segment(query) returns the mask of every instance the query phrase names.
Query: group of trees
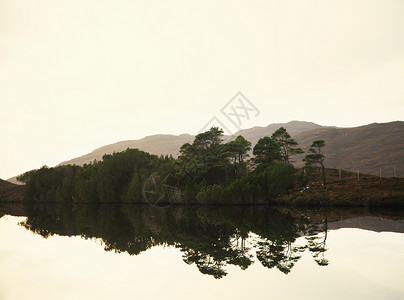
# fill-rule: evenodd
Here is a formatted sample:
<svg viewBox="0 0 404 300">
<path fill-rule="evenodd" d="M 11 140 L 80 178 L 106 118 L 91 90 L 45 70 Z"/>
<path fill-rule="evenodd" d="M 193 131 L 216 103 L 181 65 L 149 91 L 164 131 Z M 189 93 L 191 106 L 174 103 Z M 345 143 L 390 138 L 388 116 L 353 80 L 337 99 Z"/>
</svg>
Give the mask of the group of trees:
<svg viewBox="0 0 404 300">
<path fill-rule="evenodd" d="M 125 151 L 108 155 L 104 155 L 102 161 L 95 161 L 82 167 L 73 165 L 61 166 L 50 168 L 45 166 L 37 170 L 30 171 L 17 178 L 21 181 L 26 183 L 26 199 L 30 201 L 43 202 L 75 202 L 79 203 L 94 202 L 100 202 L 104 203 L 113 202 L 142 202 L 142 190 L 143 182 L 154 172 L 158 172 L 162 174 L 171 173 L 174 169 L 175 161 L 172 157 L 166 156 L 159 157 L 136 149 L 128 149 Z"/>
<path fill-rule="evenodd" d="M 104 155 L 102 161 L 95 161 L 82 167 L 69 165 L 52 168 L 45 167 L 24 174 L 18 179 L 26 183 L 26 193 L 27 199 L 39 201 L 80 202 L 145 202 L 145 184 L 152 181 L 150 194 L 162 193 L 158 198 L 169 196 L 166 186 L 175 187 L 177 196 L 174 202 L 181 203 L 227 204 L 260 203 L 267 203 L 273 198 L 289 192 L 297 184 L 301 184 L 307 179 L 296 175 L 296 170 L 291 164 L 295 155 L 303 153 L 296 142 L 282 126 L 270 136 L 261 138 L 252 149 L 250 142 L 240 135 L 233 140 L 226 143 L 223 142 L 223 130 L 213 126 L 211 129 L 196 136 L 193 142 L 182 145 L 178 159 L 168 156 L 160 157 L 135 149 L 131 149 L 110 155 Z M 314 141 L 304 160 L 307 165 L 321 164 L 324 173 L 324 156 L 321 151 L 325 141 Z M 157 179 L 165 180 L 156 184 Z M 250 150 L 254 157 L 249 158 Z"/>
<path fill-rule="evenodd" d="M 234 140 L 227 143 L 223 143 L 223 130 L 213 126 L 209 131 L 197 135 L 192 144 L 187 143 L 182 146 L 180 150 L 181 154 L 178 159 L 178 165 L 180 174 L 186 175 L 194 181 L 205 181 L 209 184 L 218 184 L 227 182 L 230 179 L 244 175 L 247 171 L 247 164 L 246 159 L 248 156 L 248 152 L 251 148 L 251 143 L 240 135 Z"/>
<path fill-rule="evenodd" d="M 267 167 L 277 162 L 283 162 L 287 164 L 291 162 L 291 157 L 297 154 L 303 153 L 302 149 L 297 147 L 297 142 L 287 133 L 286 129 L 282 127 L 275 131 L 271 137 L 263 137 L 258 141 L 253 150 L 254 159 L 247 161 L 248 153 L 251 149 L 251 143 L 240 135 L 234 140 L 227 143 L 223 143 L 223 130 L 213 127 L 208 131 L 197 135 L 192 145 L 188 143 L 181 146 L 179 161 L 183 170 L 195 178 L 201 177 L 206 180 L 216 183 L 235 176 L 240 177 L 247 173 L 248 169 L 254 169 L 263 170 Z"/>
<path fill-rule="evenodd" d="M 270 199 L 286 193 L 297 184 L 302 184 L 306 179 L 295 175 L 296 171 L 292 164 L 294 156 L 304 153 L 302 149 L 298 147 L 298 143 L 291 137 L 284 127 L 279 128 L 272 135 L 261 138 L 252 150 L 250 142 L 240 135 L 230 142 L 223 143 L 223 131 L 213 126 L 209 131 L 197 135 L 193 143 L 184 144 L 181 148 L 181 154 L 178 159 L 179 171 L 190 180 L 184 182 L 185 195 L 191 195 L 200 203 L 266 203 Z M 321 152 L 321 148 L 325 146 L 324 141 L 314 141 L 304 160 L 307 166 L 312 166 L 318 163 L 324 168 L 324 156 Z M 249 158 L 251 148 L 253 157 Z"/>
<path fill-rule="evenodd" d="M 276 162 L 283 162 L 287 164 L 292 162 L 291 158 L 295 155 L 303 153 L 302 149 L 297 147 L 298 143 L 293 139 L 291 137 L 284 127 L 281 127 L 274 132 L 271 137 L 264 137 L 259 140 L 253 150 L 254 157 L 253 162 L 259 167 L 264 168 Z"/>
</svg>

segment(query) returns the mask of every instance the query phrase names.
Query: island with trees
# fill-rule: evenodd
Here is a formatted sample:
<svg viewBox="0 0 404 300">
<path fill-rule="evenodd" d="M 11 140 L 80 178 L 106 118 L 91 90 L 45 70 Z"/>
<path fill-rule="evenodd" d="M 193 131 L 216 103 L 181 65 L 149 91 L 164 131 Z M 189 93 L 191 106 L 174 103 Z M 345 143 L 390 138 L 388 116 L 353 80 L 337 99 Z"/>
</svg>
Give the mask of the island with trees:
<svg viewBox="0 0 404 300">
<path fill-rule="evenodd" d="M 131 149 L 121 152 L 103 156 L 102 161 L 97 161 L 83 166 L 67 165 L 50 168 L 46 166 L 25 173 L 18 178 L 26 184 L 24 200 L 30 202 L 114 203 L 146 203 L 157 206 L 172 204 L 235 205 L 270 204 L 297 205 L 342 205 L 353 206 L 404 205 L 404 185 L 402 179 L 394 178 L 379 181 L 376 176 L 367 176 L 359 184 L 354 180 L 341 180 L 341 169 L 338 177 L 338 171 L 325 168 L 323 149 L 325 141 L 315 140 L 304 158 L 305 168 L 296 168 L 292 164 L 298 154 L 302 154 L 303 150 L 282 126 L 270 136 L 262 137 L 254 146 L 241 135 L 225 143 L 222 129 L 213 126 L 210 130 L 197 135 L 192 143 L 187 143 L 181 146 L 178 158 L 170 156 L 158 156 L 136 149 Z"/>
</svg>

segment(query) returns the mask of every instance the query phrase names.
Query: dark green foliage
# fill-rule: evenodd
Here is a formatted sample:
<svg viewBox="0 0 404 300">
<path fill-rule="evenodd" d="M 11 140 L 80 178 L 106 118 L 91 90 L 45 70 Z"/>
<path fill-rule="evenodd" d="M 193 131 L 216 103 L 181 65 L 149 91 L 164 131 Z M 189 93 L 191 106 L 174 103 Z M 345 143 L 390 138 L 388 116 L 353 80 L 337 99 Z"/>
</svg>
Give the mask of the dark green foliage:
<svg viewBox="0 0 404 300">
<path fill-rule="evenodd" d="M 281 127 L 275 131 L 272 135 L 271 138 L 279 144 L 283 161 L 286 163 L 290 163 L 290 157 L 299 154 L 303 153 L 302 149 L 297 147 L 298 143 L 293 139 L 291 137 L 284 127 Z"/>
<path fill-rule="evenodd" d="M 53 202 L 70 201 L 72 200 L 72 196 L 74 184 L 74 178 L 79 167 L 70 165 L 53 168 L 45 166 L 37 170 L 30 171 L 23 174 L 22 176 L 18 177 L 18 180 L 26 183 L 26 197 L 34 201 L 41 202 Z"/>
<path fill-rule="evenodd" d="M 228 142 L 225 146 L 227 150 L 230 160 L 233 164 L 233 166 L 229 168 L 229 173 L 231 178 L 238 178 L 244 175 L 248 172 L 248 163 L 245 159 L 249 157 L 248 153 L 251 149 L 251 142 L 248 141 L 243 137 L 240 134 L 235 140 Z"/>
<path fill-rule="evenodd" d="M 270 166 L 262 172 L 253 172 L 233 181 L 227 185 L 212 185 L 201 189 L 198 194 L 196 199 L 198 203 L 203 204 L 219 203 L 220 204 L 262 204 L 269 203 L 271 199 L 278 197 L 287 193 L 294 187 L 296 179 L 295 168 L 289 164 L 277 163 Z"/>
<path fill-rule="evenodd" d="M 254 158 L 254 162 L 257 169 L 264 169 L 275 162 L 278 162 L 282 160 L 282 156 L 279 143 L 270 137 L 263 137 L 258 141 L 253 150 Z"/>
<path fill-rule="evenodd" d="M 75 180 L 74 199 L 73 197 L 74 202 L 98 202 L 98 194 L 97 190 L 98 186 L 97 178 L 96 174 L 98 174 L 98 165 L 100 164 L 99 162 L 93 164 L 85 165 L 78 171 Z"/>
<path fill-rule="evenodd" d="M 139 192 L 144 181 L 153 171 L 159 171 L 162 173 L 170 173 L 174 166 L 174 160 L 170 157 L 158 157 L 136 149 L 128 149 L 122 152 L 104 156 L 102 161 L 82 166 L 61 166 L 53 168 L 43 167 L 41 169 L 28 172 L 22 175 L 19 179 L 26 182 L 27 187 L 26 192 L 26 199 L 30 201 L 52 202 L 56 201 L 63 202 L 100 202 L 104 203 L 125 201 L 136 202 L 142 201 Z"/>
<path fill-rule="evenodd" d="M 306 166 L 310 167 L 315 165 L 318 164 L 321 166 L 323 183 L 323 184 L 326 189 L 326 183 L 325 168 L 324 161 L 325 157 L 323 153 L 322 154 L 322 149 L 325 145 L 325 142 L 322 140 L 314 140 L 312 144 L 310 149 L 309 150 L 309 154 L 307 154 L 303 160 L 305 162 Z"/>
<path fill-rule="evenodd" d="M 247 141 L 243 136 L 239 135 L 236 139 L 226 144 L 227 151 L 228 151 L 230 156 L 233 161 L 233 164 L 235 164 L 243 162 L 246 157 L 248 157 L 248 156 L 247 152 L 251 150 L 251 142 Z"/>
<path fill-rule="evenodd" d="M 179 166 L 178 170 L 182 176 L 188 176 L 191 181 L 200 182 L 201 180 L 205 180 L 211 184 L 223 182 L 228 179 L 229 163 L 228 158 L 230 154 L 226 146 L 222 143 L 223 131 L 217 127 L 213 127 L 208 131 L 198 134 L 192 144 L 187 143 L 182 146 L 180 150 L 181 155 L 178 157 Z"/>
<path fill-rule="evenodd" d="M 102 163 L 99 164 L 96 176 L 98 178 L 97 183 L 97 191 L 100 202 L 119 202 L 121 194 L 126 192 L 132 179 L 134 174 L 134 170 L 147 169 L 151 169 L 153 160 L 157 158 L 145 152 L 135 149 L 127 149 L 126 151 L 118 153 L 114 153 L 114 155 L 104 155 Z"/>
</svg>

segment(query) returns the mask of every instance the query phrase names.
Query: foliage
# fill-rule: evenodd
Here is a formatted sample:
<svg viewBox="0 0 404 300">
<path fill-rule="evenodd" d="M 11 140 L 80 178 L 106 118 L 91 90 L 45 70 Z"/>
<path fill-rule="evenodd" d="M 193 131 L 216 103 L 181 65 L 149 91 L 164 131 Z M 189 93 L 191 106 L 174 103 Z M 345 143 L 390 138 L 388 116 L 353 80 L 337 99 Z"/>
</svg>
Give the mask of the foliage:
<svg viewBox="0 0 404 300">
<path fill-rule="evenodd" d="M 277 163 L 270 166 L 263 172 L 253 172 L 233 181 L 229 184 L 224 186 L 215 185 L 202 188 L 197 195 L 197 203 L 204 204 L 210 204 L 214 203 L 225 204 L 260 204 L 269 203 L 271 199 L 272 199 L 289 192 L 294 186 L 296 181 L 295 168 L 289 164 Z"/>
<path fill-rule="evenodd" d="M 243 162 L 245 158 L 249 156 L 247 153 L 251 148 L 251 142 L 247 141 L 243 136 L 239 135 L 236 139 L 227 143 L 227 150 L 230 154 L 231 159 L 232 159 L 234 164 Z"/>
<path fill-rule="evenodd" d="M 298 144 L 295 140 L 291 138 L 290 134 L 288 133 L 284 127 L 281 127 L 275 131 L 272 135 L 271 138 L 279 144 L 282 157 L 284 162 L 286 163 L 290 163 L 290 157 L 299 154 L 303 153 L 303 149 L 296 147 Z"/>
<path fill-rule="evenodd" d="M 74 182 L 74 178 L 79 168 L 80 167 L 68 165 L 55 168 L 51 168 L 44 166 L 38 170 L 29 171 L 18 177 L 18 180 L 26 183 L 26 197 L 35 201 L 46 202 L 60 202 L 66 199 L 71 199 L 72 197 Z"/>
<path fill-rule="evenodd" d="M 31 171 L 21 175 L 20 180 L 26 181 L 26 199 L 31 201 L 50 202 L 100 202 L 104 203 L 111 202 L 120 202 L 123 200 L 130 200 L 134 199 L 139 200 L 139 198 L 132 195 L 137 192 L 140 184 L 140 178 L 142 179 L 154 170 L 159 170 L 166 173 L 169 165 L 173 165 L 173 159 L 169 157 L 158 157 L 136 149 L 128 149 L 122 152 L 104 156 L 102 161 L 84 165 L 83 167 L 69 165 L 52 168 L 45 166 L 38 170 Z"/>
<path fill-rule="evenodd" d="M 211 184 L 226 181 L 228 174 L 229 161 L 227 159 L 230 154 L 222 140 L 223 134 L 223 130 L 216 127 L 213 127 L 208 131 L 198 134 L 192 144 L 187 143 L 181 146 L 180 152 L 181 154 L 178 159 L 179 165 L 179 171 L 182 176 L 190 176 L 194 181 L 198 182 L 205 180 Z"/>
<path fill-rule="evenodd" d="M 263 169 L 269 166 L 275 162 L 278 162 L 282 160 L 282 156 L 279 143 L 270 137 L 263 137 L 258 141 L 253 150 L 254 158 L 254 162 L 258 170 Z"/>
<path fill-rule="evenodd" d="M 323 153 L 322 154 L 322 149 L 325 145 L 325 142 L 322 140 L 314 140 L 312 144 L 310 149 L 308 150 L 309 154 L 307 154 L 303 160 L 308 167 L 318 164 L 321 166 L 322 170 L 322 174 L 323 184 L 326 189 L 326 183 L 325 168 L 324 161 L 325 157 Z"/>
</svg>

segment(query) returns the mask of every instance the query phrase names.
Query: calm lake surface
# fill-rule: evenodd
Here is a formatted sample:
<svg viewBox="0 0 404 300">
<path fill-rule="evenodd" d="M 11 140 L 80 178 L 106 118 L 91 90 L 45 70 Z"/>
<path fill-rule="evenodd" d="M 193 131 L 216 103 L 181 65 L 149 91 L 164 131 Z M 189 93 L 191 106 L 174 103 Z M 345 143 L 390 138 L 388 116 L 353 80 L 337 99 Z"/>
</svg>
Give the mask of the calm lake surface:
<svg viewBox="0 0 404 300">
<path fill-rule="evenodd" d="M 61 204 L 41 204 L 28 206 L 0 206 L 0 300 L 29 299 L 396 299 L 404 299 L 404 210 L 331 210 L 258 207 L 177 207 L 161 208 L 137 205 L 91 205 L 73 206 Z"/>
</svg>

